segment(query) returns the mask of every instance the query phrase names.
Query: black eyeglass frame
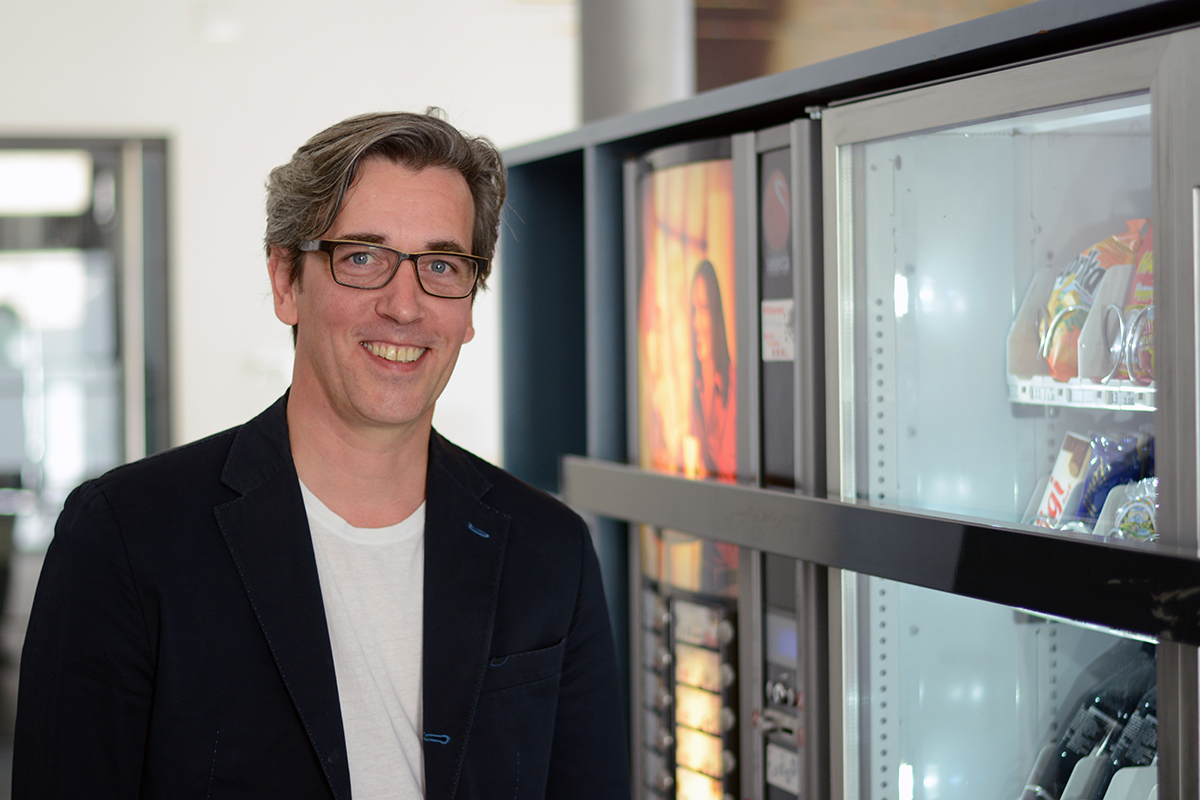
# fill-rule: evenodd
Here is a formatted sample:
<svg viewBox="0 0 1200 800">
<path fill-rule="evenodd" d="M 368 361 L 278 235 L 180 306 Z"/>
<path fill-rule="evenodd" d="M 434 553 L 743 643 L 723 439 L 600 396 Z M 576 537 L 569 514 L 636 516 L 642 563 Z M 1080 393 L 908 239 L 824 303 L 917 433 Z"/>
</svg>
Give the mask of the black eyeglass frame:
<svg viewBox="0 0 1200 800">
<path fill-rule="evenodd" d="M 309 240 L 300 243 L 299 250 L 303 252 L 323 252 L 327 255 L 331 277 L 339 285 L 361 290 L 379 289 L 388 285 L 398 272 L 401 264 L 407 261 L 412 263 L 417 282 L 423 292 L 433 297 L 444 299 L 464 299 L 473 295 L 478 285 L 479 276 L 487 267 L 489 259 L 471 254 L 453 251 L 425 251 L 409 253 L 376 243 L 341 239 Z M 346 283 L 338 279 L 333 262 L 333 251 L 337 245 L 362 245 L 395 253 L 399 257 L 396 266 L 384 281 L 377 286 L 367 287 Z M 470 289 L 463 295 L 449 295 L 437 294 L 426 288 L 421 280 L 417 262 L 419 256 L 442 255 L 469 259 L 475 267 Z"/>
</svg>

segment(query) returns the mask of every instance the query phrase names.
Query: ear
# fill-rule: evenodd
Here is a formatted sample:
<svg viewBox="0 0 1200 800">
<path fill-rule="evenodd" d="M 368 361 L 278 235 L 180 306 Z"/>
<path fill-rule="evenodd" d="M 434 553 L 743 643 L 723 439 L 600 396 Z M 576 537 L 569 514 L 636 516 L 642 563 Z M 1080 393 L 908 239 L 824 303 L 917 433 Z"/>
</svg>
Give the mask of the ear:
<svg viewBox="0 0 1200 800">
<path fill-rule="evenodd" d="M 467 343 L 473 340 L 475 334 L 475 330 L 473 326 L 473 297 L 472 299 L 472 304 L 468 311 L 467 327 L 464 334 L 463 343 Z"/>
<path fill-rule="evenodd" d="M 291 261 L 288 251 L 272 246 L 269 252 L 268 267 L 269 277 L 271 282 L 275 314 L 280 321 L 288 325 L 296 325 L 298 321 L 298 313 L 295 295 L 298 286 L 291 280 Z"/>
</svg>

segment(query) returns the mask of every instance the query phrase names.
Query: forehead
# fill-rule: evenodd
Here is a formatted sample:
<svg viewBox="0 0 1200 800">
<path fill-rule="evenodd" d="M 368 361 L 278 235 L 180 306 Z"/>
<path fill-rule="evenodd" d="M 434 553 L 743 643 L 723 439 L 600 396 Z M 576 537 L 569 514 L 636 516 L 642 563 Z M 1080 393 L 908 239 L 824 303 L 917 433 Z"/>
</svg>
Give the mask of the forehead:
<svg viewBox="0 0 1200 800">
<path fill-rule="evenodd" d="M 439 165 L 418 169 L 374 155 L 360 163 L 329 233 L 331 238 L 346 238 L 350 234 L 369 234 L 391 240 L 397 237 L 409 238 L 419 236 L 457 241 L 465 247 L 470 246 L 474 215 L 474 204 L 466 179 L 456 170 Z"/>
</svg>

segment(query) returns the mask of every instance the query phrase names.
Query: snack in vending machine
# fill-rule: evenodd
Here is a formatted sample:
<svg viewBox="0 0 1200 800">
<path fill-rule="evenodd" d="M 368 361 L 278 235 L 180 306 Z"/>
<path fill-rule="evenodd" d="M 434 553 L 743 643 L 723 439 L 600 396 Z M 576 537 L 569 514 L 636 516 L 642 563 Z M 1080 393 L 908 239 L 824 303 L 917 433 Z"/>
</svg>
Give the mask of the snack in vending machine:
<svg viewBox="0 0 1200 800">
<path fill-rule="evenodd" d="M 1056 380 L 1065 382 L 1078 375 L 1078 344 L 1079 336 L 1102 279 L 1109 268 L 1118 264 L 1135 264 L 1141 248 L 1146 219 L 1126 220 L 1126 231 L 1108 237 L 1087 249 L 1069 263 L 1054 283 L 1045 309 L 1039 313 L 1038 324 L 1041 357 L 1046 359 L 1051 376 Z"/>
<path fill-rule="evenodd" d="M 1126 724 L 1142 703 L 1149 688 L 1155 684 L 1156 670 L 1154 645 L 1145 644 L 1130 660 L 1090 689 L 1076 709 L 1065 731 L 1057 740 L 1051 757 L 1045 760 L 1039 759 L 1021 795 L 1021 800 L 1061 800 L 1076 766 L 1082 759 L 1107 753 L 1118 740 Z"/>
<path fill-rule="evenodd" d="M 1135 541 L 1156 541 L 1158 537 L 1155 527 L 1158 506 L 1157 499 L 1158 477 L 1149 477 L 1138 482 L 1128 490 L 1125 501 L 1116 513 L 1115 526 L 1108 534 L 1114 538 Z"/>
<path fill-rule="evenodd" d="M 1114 487 L 1138 481 L 1153 473 L 1153 437 L 1135 436 L 1113 439 L 1097 434 L 1091 438 L 1090 457 L 1084 479 L 1078 508 L 1074 512 L 1075 517 L 1084 522 L 1090 527 L 1095 525 L 1109 493 Z"/>
<path fill-rule="evenodd" d="M 1138 707 L 1124 728 L 1116 743 L 1107 754 L 1106 762 L 1098 775 L 1090 800 L 1105 800 L 1108 788 L 1115 773 L 1126 767 L 1150 766 L 1157 756 L 1157 686 L 1152 686 L 1138 703 Z"/>
<path fill-rule="evenodd" d="M 1063 514 L 1067 500 L 1075 486 L 1083 480 L 1085 469 L 1088 463 L 1091 450 L 1091 441 L 1082 435 L 1068 432 L 1065 436 L 1038 508 L 1034 524 L 1042 527 L 1055 528 Z"/>
<path fill-rule="evenodd" d="M 1124 313 L 1124 326 L 1126 330 L 1123 358 L 1126 376 L 1140 385 L 1149 385 L 1154 379 L 1154 345 L 1153 340 L 1154 322 L 1153 285 L 1154 261 L 1152 224 L 1147 220 L 1135 270 L 1130 285 Z"/>
</svg>

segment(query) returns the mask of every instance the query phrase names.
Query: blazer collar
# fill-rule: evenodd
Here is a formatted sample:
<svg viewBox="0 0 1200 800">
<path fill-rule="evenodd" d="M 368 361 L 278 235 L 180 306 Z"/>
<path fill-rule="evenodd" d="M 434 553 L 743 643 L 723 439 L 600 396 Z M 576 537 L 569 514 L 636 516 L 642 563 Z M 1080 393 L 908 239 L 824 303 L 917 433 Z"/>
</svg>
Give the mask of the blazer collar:
<svg viewBox="0 0 1200 800">
<path fill-rule="evenodd" d="M 320 762 L 334 798 L 350 798 L 350 781 L 333 659 L 310 532 L 288 440 L 285 396 L 237 431 L 221 479 L 241 496 L 214 508 L 216 517 L 276 664 Z"/>
</svg>

